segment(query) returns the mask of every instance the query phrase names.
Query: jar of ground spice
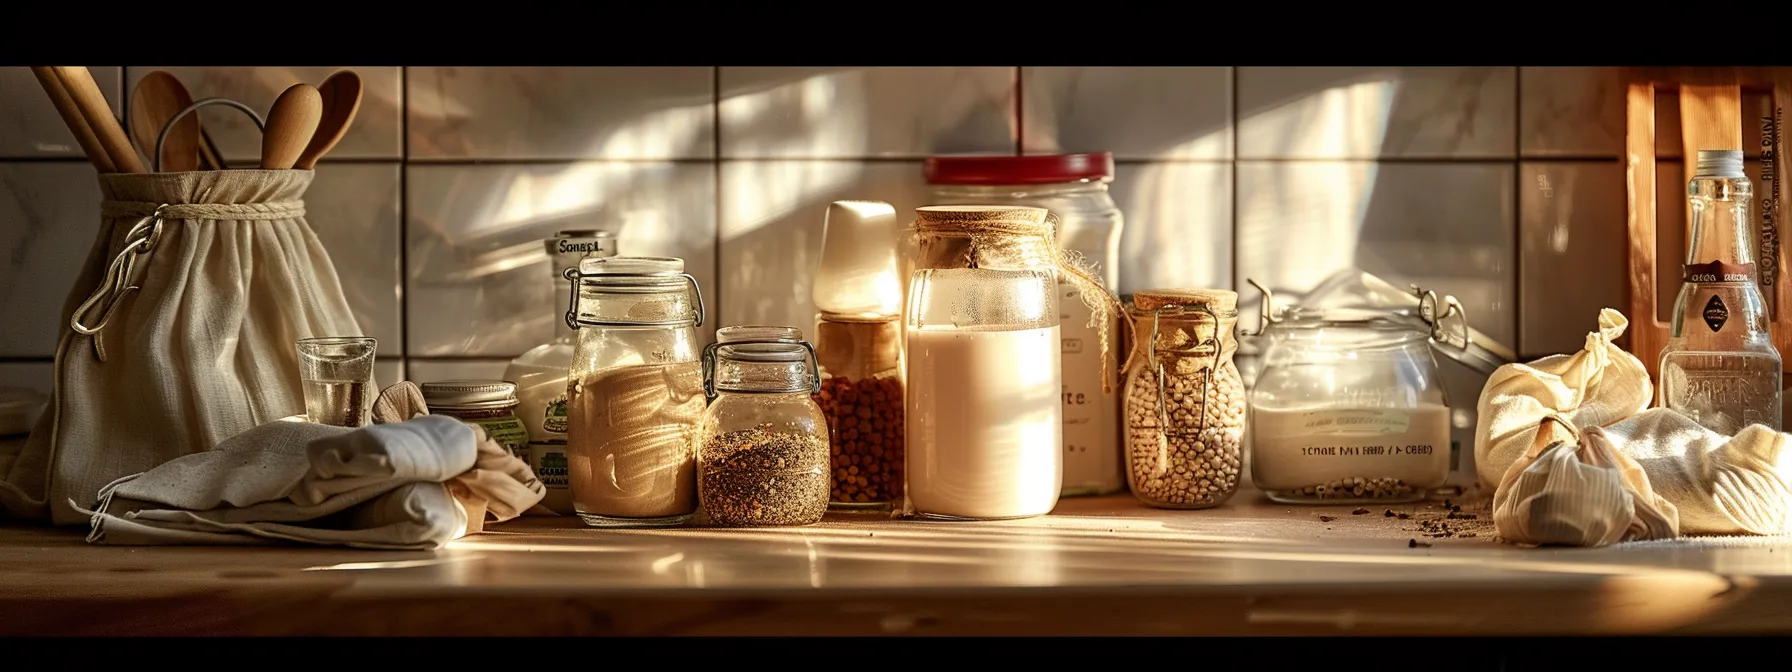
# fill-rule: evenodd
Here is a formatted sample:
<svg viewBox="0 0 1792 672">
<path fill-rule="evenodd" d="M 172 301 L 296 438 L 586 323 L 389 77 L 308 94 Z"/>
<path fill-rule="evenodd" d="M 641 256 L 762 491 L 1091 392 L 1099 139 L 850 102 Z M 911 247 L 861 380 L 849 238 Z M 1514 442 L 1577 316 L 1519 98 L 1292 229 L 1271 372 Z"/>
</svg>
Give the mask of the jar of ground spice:
<svg viewBox="0 0 1792 672">
<path fill-rule="evenodd" d="M 1235 493 L 1240 482 L 1242 444 L 1247 398 L 1234 358 L 1237 348 L 1237 294 L 1226 289 L 1140 291 L 1134 294 L 1129 313 L 1134 323 L 1135 363 L 1124 388 L 1124 416 L 1126 424 L 1126 468 L 1132 493 L 1144 503 L 1153 507 L 1191 509 L 1218 506 Z"/>
<path fill-rule="evenodd" d="M 705 390 L 711 400 L 697 431 L 697 488 L 701 509 L 713 525 L 733 527 L 806 525 L 820 521 L 828 509 L 830 488 L 828 424 L 813 396 L 821 386 L 816 353 L 797 328 L 777 326 L 741 326 L 718 329 L 716 342 L 705 349 L 703 357 Z"/>
</svg>

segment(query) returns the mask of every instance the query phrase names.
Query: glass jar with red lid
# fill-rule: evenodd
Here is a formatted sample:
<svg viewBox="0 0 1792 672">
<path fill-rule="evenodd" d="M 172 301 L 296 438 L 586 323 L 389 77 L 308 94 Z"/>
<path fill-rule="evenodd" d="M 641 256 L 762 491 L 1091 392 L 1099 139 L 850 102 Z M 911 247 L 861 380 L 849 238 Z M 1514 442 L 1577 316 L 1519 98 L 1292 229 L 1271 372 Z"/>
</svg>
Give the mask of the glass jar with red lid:
<svg viewBox="0 0 1792 672">
<path fill-rule="evenodd" d="M 924 169 L 932 205 L 1016 205 L 1046 208 L 1060 220 L 1058 238 L 1060 247 L 1078 252 L 1111 292 L 1118 285 L 1118 253 L 1124 218 L 1108 190 L 1115 171 L 1111 152 L 1020 156 L 938 156 L 927 159 Z M 1093 310 L 1084 302 L 1076 286 L 1061 282 L 1058 293 L 1061 307 L 1063 399 L 1063 496 L 1111 494 L 1125 488 L 1120 440 L 1118 384 L 1104 394 L 1101 373 L 1118 371 L 1118 353 L 1124 351 L 1117 318 L 1108 325 L 1109 348 L 1102 348 L 1100 328 L 1092 322 Z"/>
</svg>

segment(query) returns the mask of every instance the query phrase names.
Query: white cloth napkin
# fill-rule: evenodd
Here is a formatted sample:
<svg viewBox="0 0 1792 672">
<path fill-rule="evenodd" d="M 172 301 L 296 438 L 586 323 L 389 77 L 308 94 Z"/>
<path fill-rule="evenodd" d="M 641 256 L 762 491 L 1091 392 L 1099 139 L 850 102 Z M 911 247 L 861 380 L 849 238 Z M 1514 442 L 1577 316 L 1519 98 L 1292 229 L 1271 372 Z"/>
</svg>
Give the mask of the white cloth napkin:
<svg viewBox="0 0 1792 672">
<path fill-rule="evenodd" d="M 386 403 L 375 412 L 382 424 L 356 429 L 287 421 L 270 422 L 232 437 L 210 451 L 188 455 L 106 485 L 91 516 L 90 543 L 113 545 L 251 545 L 290 542 L 378 549 L 432 549 L 465 535 L 481 531 L 488 516 L 498 522 L 514 518 L 541 500 L 546 489 L 527 466 L 478 428 L 447 416 L 432 416 L 418 403 Z M 382 393 L 382 401 L 412 399 L 416 386 L 403 382 Z"/>
</svg>

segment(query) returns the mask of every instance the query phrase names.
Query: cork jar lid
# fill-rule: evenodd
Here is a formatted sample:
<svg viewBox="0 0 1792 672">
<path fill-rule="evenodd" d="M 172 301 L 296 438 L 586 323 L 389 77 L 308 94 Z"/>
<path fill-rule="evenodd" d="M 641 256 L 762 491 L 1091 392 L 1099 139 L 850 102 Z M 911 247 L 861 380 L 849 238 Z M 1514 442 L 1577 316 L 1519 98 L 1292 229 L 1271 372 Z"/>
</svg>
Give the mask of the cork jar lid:
<svg viewBox="0 0 1792 672">
<path fill-rule="evenodd" d="M 1169 306 L 1184 306 L 1200 304 L 1206 304 L 1217 313 L 1236 312 L 1238 295 L 1235 291 L 1220 289 L 1160 289 L 1139 291 L 1133 294 L 1133 303 L 1136 310 L 1143 311 L 1150 311 Z"/>
<path fill-rule="evenodd" d="M 1020 233 L 1049 230 L 1048 210 L 1039 207 L 1006 205 L 942 205 L 916 208 L 915 228 L 923 231 L 987 233 Z"/>
</svg>

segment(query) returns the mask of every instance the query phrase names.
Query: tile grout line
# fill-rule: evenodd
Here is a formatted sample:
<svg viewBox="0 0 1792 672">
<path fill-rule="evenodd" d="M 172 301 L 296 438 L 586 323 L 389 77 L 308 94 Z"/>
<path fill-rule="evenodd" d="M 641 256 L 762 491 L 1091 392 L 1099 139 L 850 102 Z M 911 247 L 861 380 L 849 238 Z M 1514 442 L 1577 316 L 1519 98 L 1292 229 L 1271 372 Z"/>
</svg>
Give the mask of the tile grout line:
<svg viewBox="0 0 1792 672">
<path fill-rule="evenodd" d="M 1240 212 L 1239 201 L 1240 188 L 1239 183 L 1240 106 L 1238 88 L 1240 67 L 1233 65 L 1230 69 L 1229 89 L 1230 115 L 1231 155 L 1229 160 L 1231 201 L 1230 205 L 1231 237 L 1229 244 L 1229 267 L 1225 282 L 1236 293 L 1241 293 L 1242 288 L 1237 281 L 1239 270 Z M 1259 324 L 1258 331 L 1264 327 Z"/>
<path fill-rule="evenodd" d="M 403 353 L 400 362 L 400 374 L 404 380 L 410 380 L 409 357 L 411 347 L 409 341 L 409 319 L 411 296 L 408 286 L 409 272 L 409 214 L 408 210 L 409 192 L 409 106 L 412 99 L 409 95 L 408 66 L 400 66 L 399 114 L 400 148 L 398 209 L 399 227 L 398 253 L 400 303 L 399 318 L 400 348 Z"/>
<path fill-rule="evenodd" d="M 1513 66 L 1512 71 L 1512 340 L 1511 345 L 1512 351 L 1524 351 L 1525 337 L 1525 194 L 1525 185 L 1521 185 L 1525 174 L 1525 66 Z"/>
<path fill-rule="evenodd" d="M 708 294 L 716 314 L 706 326 L 713 331 L 722 319 L 722 262 L 724 237 L 723 226 L 723 180 L 721 159 L 723 154 L 721 109 L 722 95 L 720 80 L 720 65 L 712 67 L 712 157 L 711 166 L 713 186 L 712 203 L 714 215 L 714 225 L 712 259 L 712 278 L 717 286 Z"/>
<path fill-rule="evenodd" d="M 1016 155 L 1021 157 L 1026 154 L 1027 144 L 1026 134 L 1027 124 L 1027 114 L 1025 110 L 1026 101 L 1025 66 L 1016 66 L 1015 79 L 1016 83 L 1015 92 L 1015 111 L 1017 124 Z"/>
</svg>

